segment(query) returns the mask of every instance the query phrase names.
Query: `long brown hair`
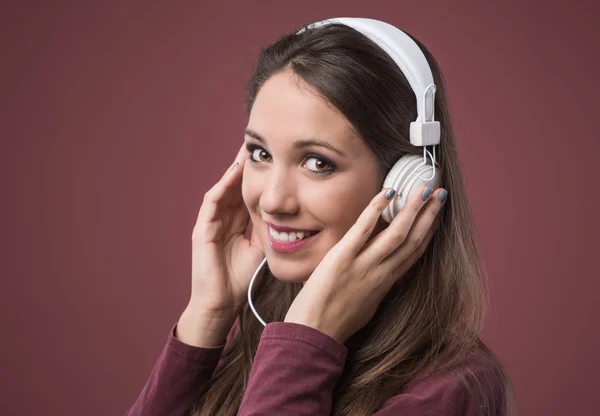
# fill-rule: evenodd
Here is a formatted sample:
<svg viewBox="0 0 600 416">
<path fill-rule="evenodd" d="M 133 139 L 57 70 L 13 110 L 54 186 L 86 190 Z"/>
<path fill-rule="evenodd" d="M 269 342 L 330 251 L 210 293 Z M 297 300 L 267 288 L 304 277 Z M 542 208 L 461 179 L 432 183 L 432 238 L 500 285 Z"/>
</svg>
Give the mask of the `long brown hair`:
<svg viewBox="0 0 600 416">
<path fill-rule="evenodd" d="M 510 415 L 516 414 L 513 389 L 509 378 L 501 363 L 480 339 L 487 304 L 485 276 L 476 245 L 471 216 L 449 113 L 442 74 L 433 56 L 418 40 L 409 35 L 420 47 L 431 66 L 436 86 L 435 115 L 441 126 L 441 144 L 436 150 L 443 187 L 449 191 L 448 200 L 440 214 L 440 226 L 422 257 L 386 295 L 372 320 L 347 341 L 348 355 L 345 367 L 334 391 L 332 415 L 370 415 L 415 378 L 444 370 L 454 371 L 465 390 L 484 415 L 497 415 L 504 407 Z M 297 77 L 311 86 L 347 118 L 357 134 L 377 156 L 384 177 L 395 161 L 405 154 L 422 154 L 422 148 L 411 146 L 408 135 L 410 122 L 416 119 L 416 98 L 406 78 L 388 54 L 361 33 L 345 25 L 331 24 L 300 33 L 291 32 L 261 51 L 256 68 L 247 85 L 247 111 L 250 112 L 261 86 L 274 74 L 291 69 Z M 232 338 L 222 356 L 223 364 L 200 394 L 191 414 L 195 416 L 235 415 L 243 397 L 263 327 L 247 306 L 239 315 L 240 333 Z M 267 268 L 253 295 L 255 306 L 267 322 L 282 320 L 302 285 L 280 282 Z M 492 392 L 493 384 L 459 364 L 472 352 L 478 352 L 493 371 L 493 377 L 504 387 L 502 392 Z"/>
</svg>

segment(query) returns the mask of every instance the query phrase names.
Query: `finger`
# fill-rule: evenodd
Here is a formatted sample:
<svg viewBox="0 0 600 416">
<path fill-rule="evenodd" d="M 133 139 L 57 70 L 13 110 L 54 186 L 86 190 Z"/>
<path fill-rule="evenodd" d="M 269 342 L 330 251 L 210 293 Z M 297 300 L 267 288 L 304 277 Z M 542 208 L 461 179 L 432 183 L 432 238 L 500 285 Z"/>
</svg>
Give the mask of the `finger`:
<svg viewBox="0 0 600 416">
<path fill-rule="evenodd" d="M 387 228 L 378 234 L 361 254 L 361 258 L 356 260 L 364 267 L 370 268 L 378 265 L 389 255 L 406 241 L 415 220 L 420 211 L 431 197 L 431 190 L 424 186 L 419 193 L 411 196 L 405 205 L 395 217 Z"/>
<path fill-rule="evenodd" d="M 408 271 L 423 255 L 437 229 L 436 223 L 439 225 L 439 215 L 433 226 L 430 230 L 418 249 L 416 250 L 406 258 L 405 258 L 405 254 L 393 252 L 376 270 L 376 275 L 379 276 L 376 287 L 381 297 L 385 296 L 396 282 L 398 282 Z M 388 260 L 397 254 L 405 259 L 394 268 L 394 264 Z M 398 252 L 405 249 L 401 245 L 396 251 Z"/>
<path fill-rule="evenodd" d="M 439 214 L 443 206 L 439 201 L 438 197 L 442 190 L 438 190 L 432 195 L 425 207 L 418 216 L 407 237 L 404 243 L 383 260 L 378 266 L 384 274 L 395 280 L 407 271 L 423 255 L 440 224 L 441 218 Z"/>
<path fill-rule="evenodd" d="M 206 221 L 210 221 L 215 218 L 220 207 L 219 205 L 222 200 L 228 191 L 230 191 L 234 186 L 238 186 L 241 182 L 242 174 L 242 168 L 245 161 L 245 143 L 240 148 L 236 156 L 234 163 L 230 165 L 219 181 L 204 195 L 204 199 L 198 215 L 198 221 L 202 218 Z"/>
<path fill-rule="evenodd" d="M 363 211 L 355 223 L 338 243 L 339 247 L 343 254 L 347 259 L 354 259 L 365 244 L 375 228 L 378 218 L 394 196 L 396 192 L 387 187 L 377 194 Z"/>
</svg>

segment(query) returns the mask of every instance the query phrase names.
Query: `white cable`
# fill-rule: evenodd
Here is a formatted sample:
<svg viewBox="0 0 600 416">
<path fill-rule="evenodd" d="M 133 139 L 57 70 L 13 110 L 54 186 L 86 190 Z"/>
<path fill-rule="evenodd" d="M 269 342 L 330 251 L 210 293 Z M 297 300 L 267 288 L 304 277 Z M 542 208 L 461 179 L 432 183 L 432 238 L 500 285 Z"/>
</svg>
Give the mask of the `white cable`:
<svg viewBox="0 0 600 416">
<path fill-rule="evenodd" d="M 411 173 L 407 176 L 402 184 L 398 189 L 403 189 L 406 183 L 415 175 L 424 181 L 429 181 L 435 177 L 436 169 L 436 154 L 435 150 L 436 146 L 433 144 L 433 156 L 427 149 L 425 145 L 423 148 L 423 162 L 416 166 Z M 431 177 L 426 179 L 424 178 L 417 172 L 419 168 L 427 164 L 427 153 L 432 161 L 433 171 Z"/>
<path fill-rule="evenodd" d="M 435 177 L 436 161 L 435 149 L 436 147 L 437 146 L 433 145 L 433 155 L 426 149 L 426 145 L 423 149 L 423 153 L 424 159 L 423 163 L 418 166 L 415 170 L 415 171 L 420 167 L 426 165 L 426 155 L 427 153 L 432 161 L 433 171 L 433 172 L 431 177 L 427 179 L 422 178 L 419 173 L 417 176 L 421 179 L 425 181 L 429 181 Z"/>
<path fill-rule="evenodd" d="M 254 314 L 257 318 L 262 324 L 263 326 L 267 325 L 264 320 L 260 317 L 255 308 L 252 302 L 251 295 L 252 286 L 257 275 L 266 262 L 267 258 L 265 256 L 261 263 L 260 263 L 253 276 L 250 282 L 248 290 L 248 302 L 250 307 Z"/>
</svg>

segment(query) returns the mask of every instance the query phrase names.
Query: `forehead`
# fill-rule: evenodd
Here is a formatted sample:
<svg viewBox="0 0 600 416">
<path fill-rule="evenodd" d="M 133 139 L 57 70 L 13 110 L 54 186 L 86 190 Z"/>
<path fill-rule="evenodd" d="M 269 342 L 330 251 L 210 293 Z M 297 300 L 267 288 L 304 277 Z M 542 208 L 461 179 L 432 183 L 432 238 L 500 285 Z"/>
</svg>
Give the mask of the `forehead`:
<svg viewBox="0 0 600 416">
<path fill-rule="evenodd" d="M 249 118 L 248 128 L 257 132 L 266 139 L 269 145 L 281 141 L 290 142 L 312 138 L 319 138 L 350 153 L 355 149 L 358 153 L 364 145 L 354 132 L 351 125 L 346 118 L 323 98 L 319 96 L 314 89 L 288 70 L 277 74 L 268 79 L 258 93 Z"/>
</svg>

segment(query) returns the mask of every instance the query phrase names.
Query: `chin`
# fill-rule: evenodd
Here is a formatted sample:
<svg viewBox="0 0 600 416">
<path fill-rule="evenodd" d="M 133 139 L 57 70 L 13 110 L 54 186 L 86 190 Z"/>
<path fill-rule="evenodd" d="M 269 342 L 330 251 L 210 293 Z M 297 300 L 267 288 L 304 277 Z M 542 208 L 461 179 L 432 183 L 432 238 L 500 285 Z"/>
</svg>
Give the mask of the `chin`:
<svg viewBox="0 0 600 416">
<path fill-rule="evenodd" d="M 281 281 L 291 283 L 304 283 L 310 276 L 315 269 L 306 263 L 303 264 L 295 261 L 278 258 L 272 258 L 267 255 L 267 261 L 269 269 L 275 278 Z"/>
</svg>

